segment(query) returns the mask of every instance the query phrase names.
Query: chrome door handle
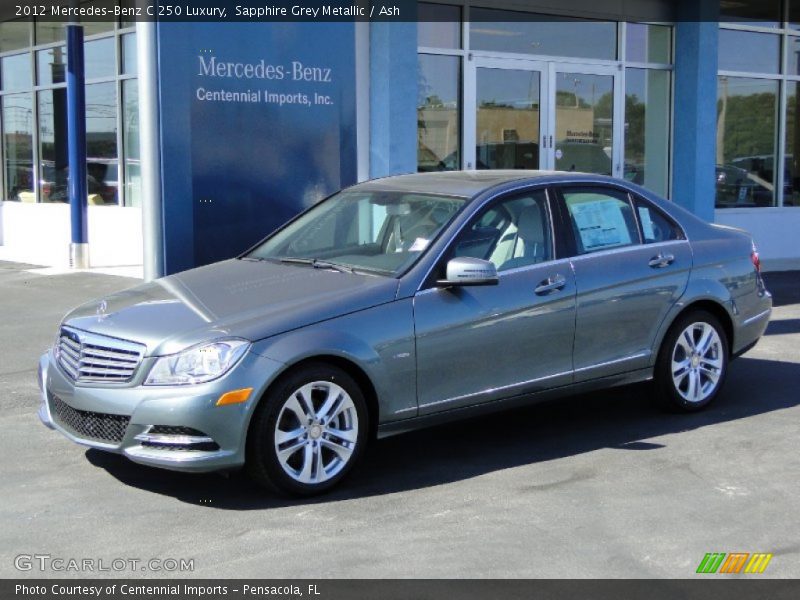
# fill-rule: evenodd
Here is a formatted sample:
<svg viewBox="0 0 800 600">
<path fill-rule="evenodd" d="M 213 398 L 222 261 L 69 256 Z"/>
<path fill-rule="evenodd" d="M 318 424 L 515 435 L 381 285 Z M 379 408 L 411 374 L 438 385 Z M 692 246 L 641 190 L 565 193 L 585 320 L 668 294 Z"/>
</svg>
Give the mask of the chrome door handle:
<svg viewBox="0 0 800 600">
<path fill-rule="evenodd" d="M 651 268 L 663 268 L 673 263 L 675 259 L 674 255 L 668 254 L 660 254 L 652 258 L 651 258 L 648 264 Z"/>
<path fill-rule="evenodd" d="M 541 295 L 564 288 L 566 284 L 566 279 L 560 275 L 555 275 L 541 282 L 534 290 L 536 294 Z"/>
</svg>

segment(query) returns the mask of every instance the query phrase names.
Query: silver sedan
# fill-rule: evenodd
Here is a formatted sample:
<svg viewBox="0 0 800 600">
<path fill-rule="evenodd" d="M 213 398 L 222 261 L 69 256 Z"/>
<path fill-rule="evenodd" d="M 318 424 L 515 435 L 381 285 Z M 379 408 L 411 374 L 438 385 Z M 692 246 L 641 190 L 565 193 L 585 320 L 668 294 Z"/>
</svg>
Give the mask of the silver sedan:
<svg viewBox="0 0 800 600">
<path fill-rule="evenodd" d="M 747 232 L 710 224 L 633 184 L 593 175 L 515 171 L 403 175 L 359 184 L 320 202 L 239 257 L 159 279 L 79 307 L 65 317 L 53 348 L 40 359 L 41 420 L 79 444 L 122 454 L 139 463 L 183 471 L 246 469 L 259 483 L 287 494 L 308 495 L 328 490 L 344 478 L 364 452 L 368 440 L 507 407 L 595 389 L 651 380 L 655 397 L 670 410 L 697 411 L 712 402 L 721 392 L 730 361 L 755 345 L 767 326 L 772 302 L 762 280 L 756 247 Z"/>
</svg>

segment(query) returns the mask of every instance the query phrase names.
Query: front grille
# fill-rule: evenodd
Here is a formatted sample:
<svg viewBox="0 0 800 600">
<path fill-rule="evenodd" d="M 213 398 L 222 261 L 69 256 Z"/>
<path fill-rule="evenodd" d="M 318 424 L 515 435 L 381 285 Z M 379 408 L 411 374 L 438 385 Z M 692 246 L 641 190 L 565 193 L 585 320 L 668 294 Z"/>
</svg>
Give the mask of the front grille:
<svg viewBox="0 0 800 600">
<path fill-rule="evenodd" d="M 124 383 L 131 380 L 144 355 L 145 347 L 141 344 L 62 327 L 56 351 L 58 362 L 67 375 L 76 382 L 99 382 Z"/>
<path fill-rule="evenodd" d="M 125 434 L 130 418 L 127 416 L 79 410 L 70 406 L 53 394 L 51 400 L 51 413 L 58 424 L 69 430 L 78 436 L 106 442 L 121 442 Z"/>
</svg>

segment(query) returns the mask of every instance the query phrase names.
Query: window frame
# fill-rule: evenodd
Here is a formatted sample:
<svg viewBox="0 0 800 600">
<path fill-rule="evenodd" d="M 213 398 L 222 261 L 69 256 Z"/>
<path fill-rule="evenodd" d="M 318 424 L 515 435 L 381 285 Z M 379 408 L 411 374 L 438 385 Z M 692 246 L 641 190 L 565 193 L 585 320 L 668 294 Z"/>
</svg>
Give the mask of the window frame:
<svg viewBox="0 0 800 600">
<path fill-rule="evenodd" d="M 650 246 L 655 244 L 685 241 L 688 239 L 682 226 L 673 218 L 663 210 L 652 202 L 640 195 L 628 191 L 628 195 L 634 210 L 634 215 L 637 222 L 642 246 Z M 640 216 L 638 211 L 637 202 L 663 218 L 671 227 L 677 231 L 678 237 L 673 240 L 665 240 L 649 242 L 645 240 L 644 232 Z"/>
<path fill-rule="evenodd" d="M 497 272 L 498 276 L 501 280 L 504 276 L 554 263 L 567 258 L 560 225 L 560 211 L 549 185 L 543 184 L 535 184 L 522 188 L 516 188 L 503 193 L 477 206 L 469 217 L 453 234 L 451 238 L 432 266 L 417 293 L 433 288 L 439 287 L 437 283 L 450 258 L 454 246 L 461 235 L 472 226 L 490 210 L 500 204 L 542 191 L 545 197 L 544 205 L 546 216 L 546 223 L 549 228 L 550 256 L 548 260 Z"/>
<path fill-rule="evenodd" d="M 561 223 L 567 251 L 569 258 L 588 257 L 605 253 L 622 251 L 644 247 L 643 234 L 631 192 L 625 188 L 594 182 L 589 183 L 571 182 L 565 182 L 552 186 L 553 191 L 558 203 L 561 216 Z M 637 238 L 633 243 L 605 248 L 589 252 L 579 252 L 577 239 L 574 229 L 571 215 L 565 198 L 564 191 L 569 189 L 575 189 L 591 193 L 603 193 L 626 203 L 631 210 L 633 216 Z M 614 192 L 620 197 L 608 194 L 609 191 Z"/>
</svg>

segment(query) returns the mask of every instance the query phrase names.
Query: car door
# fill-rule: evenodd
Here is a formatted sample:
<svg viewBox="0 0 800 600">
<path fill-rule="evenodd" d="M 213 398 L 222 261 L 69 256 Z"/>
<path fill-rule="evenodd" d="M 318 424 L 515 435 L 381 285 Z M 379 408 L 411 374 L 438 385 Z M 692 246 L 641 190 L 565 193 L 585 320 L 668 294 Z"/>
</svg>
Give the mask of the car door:
<svg viewBox="0 0 800 600">
<path fill-rule="evenodd" d="M 647 367 L 650 362 L 657 330 L 668 312 L 685 290 L 692 262 L 691 249 L 680 228 L 654 205 L 619 188 L 608 186 L 584 186 L 564 185 L 556 188 L 565 229 L 572 233 L 572 263 L 577 289 L 577 309 L 574 354 L 575 381 L 578 382 Z"/>
<path fill-rule="evenodd" d="M 434 270 L 431 280 L 415 295 L 414 302 L 417 359 L 419 415 L 478 404 L 509 396 L 567 384 L 572 381 L 572 350 L 575 316 L 575 284 L 568 258 L 556 259 L 550 204 L 545 190 L 538 189 L 499 199 L 480 211 L 459 233 Z M 451 287 L 436 286 L 435 279 L 444 277 L 447 259 L 460 256 L 469 256 L 493 261 L 498 271 L 499 284 L 493 286 Z"/>
</svg>

